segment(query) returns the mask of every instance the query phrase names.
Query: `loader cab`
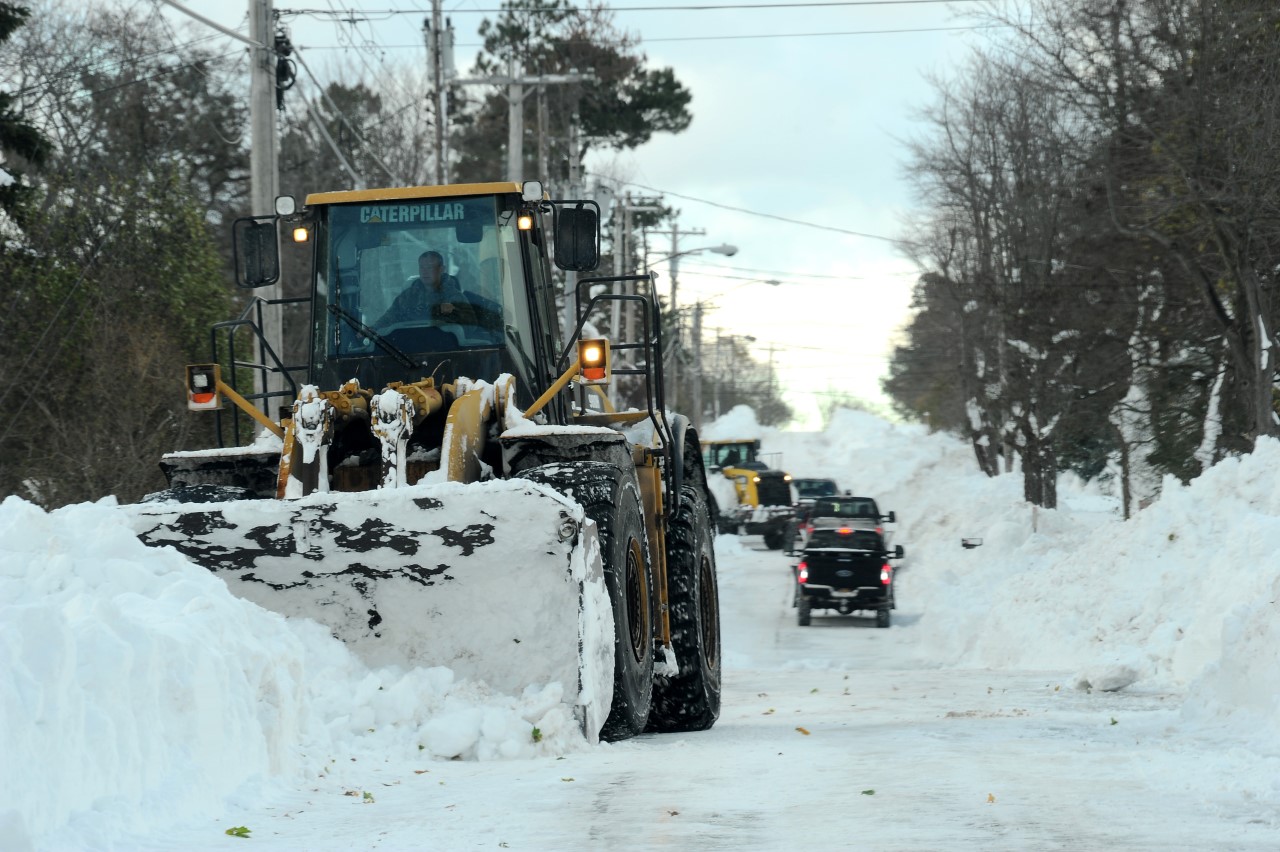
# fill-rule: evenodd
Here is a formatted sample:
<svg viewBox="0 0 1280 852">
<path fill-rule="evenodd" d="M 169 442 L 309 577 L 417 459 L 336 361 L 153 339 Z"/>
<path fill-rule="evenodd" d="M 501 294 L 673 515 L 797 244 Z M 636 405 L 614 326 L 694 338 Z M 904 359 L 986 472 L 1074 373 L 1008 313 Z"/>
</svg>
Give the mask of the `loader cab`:
<svg viewBox="0 0 1280 852">
<path fill-rule="evenodd" d="M 768 466 L 758 460 L 760 440 L 741 440 L 739 441 L 709 441 L 703 442 L 704 465 L 711 470 L 733 469 L 756 470 L 766 470 Z"/>
<path fill-rule="evenodd" d="M 517 378 L 518 395 L 526 396 L 554 381 L 554 363 L 560 344 L 543 218 L 516 183 L 503 183 L 326 193 L 307 197 L 316 253 L 309 383 L 334 388 L 354 378 L 364 387 L 380 388 L 388 382 L 434 378 L 438 387 L 460 376 L 496 377 L 508 372 Z M 441 282 L 421 280 L 419 260 L 428 251 L 444 263 Z M 566 415 L 561 406 L 551 406 L 550 417 L 561 422 Z M 516 400 L 523 408 L 532 397 Z"/>
</svg>

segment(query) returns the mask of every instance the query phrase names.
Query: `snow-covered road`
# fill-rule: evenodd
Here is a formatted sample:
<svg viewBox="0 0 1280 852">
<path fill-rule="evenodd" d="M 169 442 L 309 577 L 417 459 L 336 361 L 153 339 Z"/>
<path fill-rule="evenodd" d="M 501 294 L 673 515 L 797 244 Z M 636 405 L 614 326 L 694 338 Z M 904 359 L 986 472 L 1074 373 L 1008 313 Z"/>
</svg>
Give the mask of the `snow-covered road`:
<svg viewBox="0 0 1280 852">
<path fill-rule="evenodd" d="M 1275 805 L 1241 796 L 1241 780 L 1277 772 L 1258 755 L 1178 733 L 1176 697 L 1136 689 L 1104 694 L 1070 688 L 1068 672 L 1013 672 L 934 667 L 917 653 L 916 638 L 927 615 L 912 603 L 912 563 L 901 573 L 894 627 L 879 631 L 869 617 L 820 615 L 809 628 L 798 627 L 790 604 L 789 561 L 754 538 L 717 540 L 724 629 L 725 685 L 723 714 L 714 729 L 701 734 L 647 736 L 553 759 L 368 764 L 359 784 L 330 782 L 249 802 L 209 823 L 163 827 L 143 849 L 238 849 L 225 827 L 247 826 L 253 849 L 494 849 L 818 849 L 1082 850 L 1277 849 L 1280 827 Z"/>
<path fill-rule="evenodd" d="M 738 416 L 732 433 L 761 436 L 795 476 L 829 476 L 897 511 L 896 540 L 905 546 L 892 628 L 876 629 L 869 618 L 816 614 L 810 628 L 796 625 L 788 558 L 751 538 L 718 537 L 725 682 L 722 716 L 711 731 L 591 746 L 555 706 L 562 696 L 558 682 L 507 697 L 441 669 L 368 669 L 314 622 L 284 619 L 232 596 L 220 580 L 168 550 L 144 547 L 108 501 L 45 512 L 12 496 L 0 503 L 0 804 L 0 850 L 16 852 L 79 850 L 458 850 L 462 849 L 599 850 L 1271 850 L 1280 849 L 1280 594 L 1280 491 L 1274 486 L 1280 442 L 1263 440 L 1251 456 L 1226 460 L 1187 485 L 1167 480 L 1160 501 L 1125 522 L 1110 484 L 1061 476 L 1057 511 L 1028 507 L 1017 474 L 988 478 L 975 471 L 970 449 L 952 437 L 843 411 L 824 433 L 776 433 Z M 482 634 L 504 613 L 476 606 L 467 627 Z M 977 550 L 958 546 L 967 536 L 985 540 Z M 1110 679 L 1121 691 L 1086 689 Z"/>
</svg>

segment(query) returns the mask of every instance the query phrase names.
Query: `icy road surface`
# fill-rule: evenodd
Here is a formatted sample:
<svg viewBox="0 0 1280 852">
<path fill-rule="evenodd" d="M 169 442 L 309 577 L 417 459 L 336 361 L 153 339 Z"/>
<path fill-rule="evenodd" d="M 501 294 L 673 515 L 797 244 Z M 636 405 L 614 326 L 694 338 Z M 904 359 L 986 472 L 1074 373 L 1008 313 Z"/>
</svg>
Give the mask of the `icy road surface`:
<svg viewBox="0 0 1280 852">
<path fill-rule="evenodd" d="M 812 627 L 798 627 L 790 603 L 790 561 L 755 538 L 718 538 L 725 664 L 724 704 L 720 721 L 710 732 L 646 737 L 551 759 L 503 761 L 429 761 L 371 765 L 361 787 L 318 786 L 269 801 L 247 802 L 215 822 L 161 830 L 143 849 L 461 850 L 470 849 L 577 850 L 582 849 L 1167 850 L 1171 849 L 1272 850 L 1280 847 L 1280 825 L 1274 804 L 1250 798 L 1244 780 L 1276 775 L 1276 767 L 1254 753 L 1178 733 L 1177 698 L 1139 690 L 1093 694 L 1072 688 L 1068 672 L 1005 672 L 933 668 L 915 652 L 916 626 L 929 616 L 913 606 L 912 577 L 937 567 L 903 562 L 893 627 L 876 630 L 871 618 L 815 614 Z M 227 825 L 250 828 L 248 842 L 224 835 Z"/>
</svg>

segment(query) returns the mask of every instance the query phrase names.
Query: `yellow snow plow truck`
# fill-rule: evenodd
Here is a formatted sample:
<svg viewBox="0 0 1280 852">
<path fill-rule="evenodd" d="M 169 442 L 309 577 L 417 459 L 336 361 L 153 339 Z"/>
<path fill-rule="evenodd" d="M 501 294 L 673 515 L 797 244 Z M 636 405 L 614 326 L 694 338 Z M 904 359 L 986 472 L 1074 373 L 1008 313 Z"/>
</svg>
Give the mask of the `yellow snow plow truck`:
<svg viewBox="0 0 1280 852">
<path fill-rule="evenodd" d="M 599 262 L 599 209 L 594 202 L 550 200 L 533 181 L 330 192 L 309 195 L 300 210 L 288 196 L 277 200 L 277 215 L 238 220 L 233 227 L 238 283 L 251 288 L 275 283 L 281 270 L 280 240 L 310 249 L 309 354 L 305 367 L 287 368 L 267 341 L 256 299 L 240 318 L 214 328 L 212 360 L 187 367 L 188 407 L 213 411 L 219 430 L 251 417 L 261 430 L 252 445 L 169 453 L 161 461 L 169 489 L 129 509 L 140 538 L 153 546 L 172 546 L 222 577 L 234 593 L 285 615 L 318 620 L 371 665 L 443 666 L 505 695 L 554 684 L 590 739 L 620 740 L 643 732 L 706 730 L 719 715 L 721 669 L 718 599 L 707 482 L 695 429 L 664 406 L 660 329 L 652 275 L 579 279 L 573 296 L 576 326 L 562 343 L 551 266 L 585 274 Z M 583 338 L 583 326 L 607 313 L 618 299 L 638 314 L 639 339 Z M 644 407 L 617 410 L 609 391 L 621 380 Z M 250 354 L 233 347 L 246 336 L 255 343 Z M 260 379 L 251 394 L 245 372 Z M 635 295 L 613 293 L 622 281 Z"/>
<path fill-rule="evenodd" d="M 760 457 L 760 441 L 756 439 L 704 440 L 701 445 L 705 466 L 713 472 L 710 484 L 713 491 L 713 504 L 718 507 L 718 529 L 725 533 L 745 532 L 750 535 L 761 535 L 768 549 L 780 549 L 785 542 L 788 526 L 795 513 L 791 474 L 771 468 Z"/>
</svg>

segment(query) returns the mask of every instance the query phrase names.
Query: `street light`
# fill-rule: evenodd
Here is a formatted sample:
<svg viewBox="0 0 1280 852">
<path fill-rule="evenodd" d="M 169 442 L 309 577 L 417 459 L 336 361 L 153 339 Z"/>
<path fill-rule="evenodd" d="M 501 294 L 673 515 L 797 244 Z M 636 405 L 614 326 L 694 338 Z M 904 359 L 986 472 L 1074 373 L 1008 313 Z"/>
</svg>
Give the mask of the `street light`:
<svg viewBox="0 0 1280 852">
<path fill-rule="evenodd" d="M 730 244 L 720 244 L 722 245 L 697 248 L 680 251 L 660 258 L 648 264 L 651 267 L 657 264 L 683 256 L 690 254 L 708 251 L 730 257 L 737 253 L 738 248 Z"/>
<path fill-rule="evenodd" d="M 710 252 L 730 257 L 734 256 L 738 250 L 736 246 L 729 244 L 720 245 L 696 248 L 681 251 L 665 256 L 646 265 L 650 268 L 665 261 L 672 261 L 670 273 L 671 279 L 671 296 L 670 309 L 674 317 L 676 309 L 676 299 L 678 279 L 678 257 L 705 252 Z"/>
<path fill-rule="evenodd" d="M 679 323 L 677 309 L 678 257 L 705 252 L 710 252 L 730 257 L 736 254 L 739 248 L 727 243 L 714 246 L 702 247 L 675 252 L 645 265 L 649 268 L 666 261 L 672 261 L 670 271 L 671 278 L 670 301 L 669 309 L 674 322 L 673 329 L 673 339 L 670 351 L 670 368 L 668 372 L 673 393 L 677 390 L 678 359 L 676 354 L 679 346 Z"/>
</svg>

